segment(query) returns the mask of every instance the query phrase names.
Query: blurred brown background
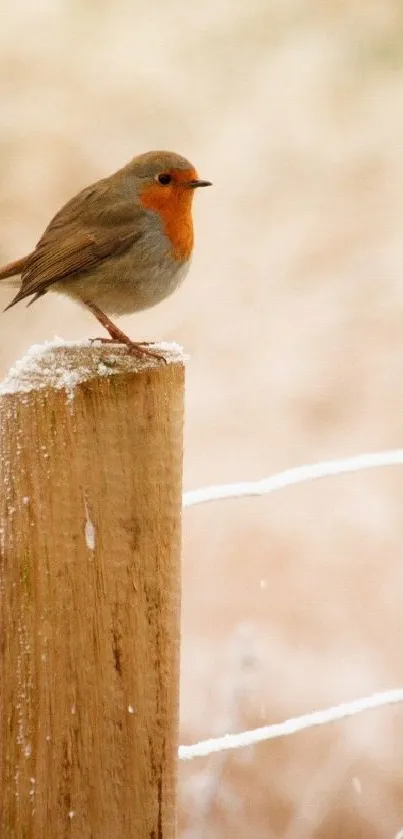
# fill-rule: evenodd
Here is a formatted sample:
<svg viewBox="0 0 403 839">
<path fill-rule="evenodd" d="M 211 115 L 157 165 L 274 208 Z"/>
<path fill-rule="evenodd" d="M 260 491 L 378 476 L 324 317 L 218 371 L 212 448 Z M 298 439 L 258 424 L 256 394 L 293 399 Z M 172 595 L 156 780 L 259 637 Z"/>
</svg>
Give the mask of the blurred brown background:
<svg viewBox="0 0 403 839">
<path fill-rule="evenodd" d="M 304 462 L 402 445 L 403 420 L 403 8 L 400 0 L 210 0 L 198 4 L 182 0 L 91 2 L 83 0 L 1 0 L 0 7 L 0 259 L 11 260 L 31 249 L 51 216 L 75 191 L 124 164 L 135 153 L 162 146 L 188 156 L 215 187 L 196 196 L 197 247 L 190 278 L 175 296 L 154 310 L 121 322 L 133 337 L 177 339 L 192 356 L 187 378 L 185 487 L 259 477 Z M 402 683 L 403 469 L 394 467 L 298 487 L 265 498 L 216 503 L 184 512 L 182 743 L 258 725 Z M 180 766 L 180 839 L 275 839 L 356 837 L 393 839 L 403 824 L 403 709 L 395 707 L 250 749 Z M 1 373 L 34 343 L 59 335 L 67 339 L 99 334 L 95 320 L 71 303 L 50 295 L 30 310 L 20 306 L 1 317 Z M 8 303 L 12 290 L 2 285 L 0 304 Z"/>
</svg>

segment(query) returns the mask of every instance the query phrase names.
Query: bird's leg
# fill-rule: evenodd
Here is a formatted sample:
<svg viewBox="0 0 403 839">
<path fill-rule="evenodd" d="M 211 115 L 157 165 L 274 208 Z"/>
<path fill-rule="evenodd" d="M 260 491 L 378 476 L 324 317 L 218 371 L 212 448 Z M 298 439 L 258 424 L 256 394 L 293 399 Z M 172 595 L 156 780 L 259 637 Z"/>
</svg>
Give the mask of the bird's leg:
<svg viewBox="0 0 403 839">
<path fill-rule="evenodd" d="M 98 308 L 98 306 L 91 301 L 85 301 L 85 304 L 109 334 L 110 338 L 95 339 L 105 343 L 120 343 L 125 345 L 131 354 L 135 355 L 141 358 L 147 357 L 162 361 L 166 363 L 166 358 L 161 354 L 148 349 L 144 344 L 132 341 L 124 332 L 117 327 L 103 311 Z"/>
</svg>

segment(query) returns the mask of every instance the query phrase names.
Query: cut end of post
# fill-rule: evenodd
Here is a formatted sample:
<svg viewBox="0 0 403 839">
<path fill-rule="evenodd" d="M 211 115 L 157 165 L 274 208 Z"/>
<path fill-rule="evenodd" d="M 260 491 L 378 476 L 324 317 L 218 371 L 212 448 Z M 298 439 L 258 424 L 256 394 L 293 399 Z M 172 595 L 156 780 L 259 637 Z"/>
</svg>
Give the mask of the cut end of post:
<svg viewBox="0 0 403 839">
<path fill-rule="evenodd" d="M 66 390 L 71 397 L 77 385 L 95 378 L 113 376 L 117 374 L 130 373 L 160 366 L 161 362 L 150 357 L 140 358 L 129 354 L 126 348 L 119 344 L 106 344 L 96 341 L 67 341 L 57 338 L 52 341 L 32 346 L 24 357 L 17 361 L 0 385 L 0 395 L 16 393 L 25 393 L 43 388 Z M 150 349 L 162 355 L 168 364 L 184 364 L 186 360 L 183 348 L 175 343 L 160 342 L 150 345 Z"/>
</svg>

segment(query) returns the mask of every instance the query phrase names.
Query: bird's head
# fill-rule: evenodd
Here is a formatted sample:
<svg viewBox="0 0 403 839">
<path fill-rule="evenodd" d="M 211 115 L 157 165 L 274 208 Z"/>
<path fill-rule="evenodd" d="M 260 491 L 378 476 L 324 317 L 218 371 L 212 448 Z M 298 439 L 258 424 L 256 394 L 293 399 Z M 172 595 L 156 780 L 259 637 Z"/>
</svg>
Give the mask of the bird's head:
<svg viewBox="0 0 403 839">
<path fill-rule="evenodd" d="M 134 178 L 138 200 L 145 209 L 157 214 L 162 222 L 165 232 L 174 244 L 174 250 L 182 255 L 186 252 L 190 253 L 193 246 L 193 235 L 191 213 L 192 201 L 195 190 L 200 187 L 211 186 L 210 181 L 200 179 L 193 165 L 186 159 L 175 153 L 164 151 L 153 151 L 135 157 L 125 168 Z"/>
</svg>

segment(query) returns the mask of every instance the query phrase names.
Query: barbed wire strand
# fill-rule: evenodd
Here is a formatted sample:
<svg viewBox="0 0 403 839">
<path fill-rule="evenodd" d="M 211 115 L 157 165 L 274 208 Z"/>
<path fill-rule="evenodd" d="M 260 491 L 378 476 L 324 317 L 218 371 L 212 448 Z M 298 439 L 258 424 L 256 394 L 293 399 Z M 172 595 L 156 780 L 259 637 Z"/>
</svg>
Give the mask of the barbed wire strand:
<svg viewBox="0 0 403 839">
<path fill-rule="evenodd" d="M 344 458 L 314 463 L 291 468 L 256 481 L 247 481 L 228 484 L 216 485 L 188 491 L 183 494 L 183 507 L 188 507 L 217 500 L 264 495 L 283 488 L 322 478 L 370 469 L 396 465 L 403 465 L 403 449 L 396 449 L 370 453 L 366 453 Z"/>
<path fill-rule="evenodd" d="M 382 692 L 378 692 L 362 698 L 292 718 L 282 722 L 235 734 L 228 734 L 221 737 L 213 738 L 191 745 L 183 745 L 179 747 L 179 760 L 189 760 L 199 757 L 205 757 L 214 753 L 251 746 L 263 741 L 295 734 L 301 731 L 351 717 L 369 710 L 373 710 L 403 702 L 403 687 Z"/>
</svg>

